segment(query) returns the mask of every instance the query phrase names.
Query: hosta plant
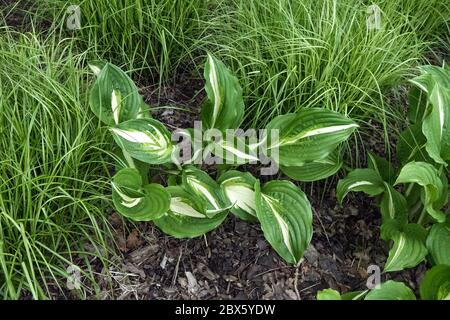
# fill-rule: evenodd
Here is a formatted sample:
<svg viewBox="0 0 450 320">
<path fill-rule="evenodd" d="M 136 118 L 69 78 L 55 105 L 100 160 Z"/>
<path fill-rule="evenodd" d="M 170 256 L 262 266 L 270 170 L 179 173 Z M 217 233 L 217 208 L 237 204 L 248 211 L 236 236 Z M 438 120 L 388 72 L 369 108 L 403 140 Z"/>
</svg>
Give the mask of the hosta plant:
<svg viewBox="0 0 450 320">
<path fill-rule="evenodd" d="M 201 128 L 177 130 L 177 137 L 189 140 L 188 148 L 183 147 L 164 124 L 152 118 L 149 108 L 144 102 L 132 80 L 119 68 L 108 63 L 93 62 L 91 68 L 97 77 L 90 94 L 90 105 L 94 114 L 107 126 L 118 147 L 120 162 L 117 172 L 111 182 L 113 203 L 117 212 L 134 221 L 151 221 L 165 233 L 178 238 L 198 237 L 218 227 L 230 212 L 243 220 L 259 223 L 266 239 L 285 261 L 295 264 L 299 262 L 312 238 L 312 209 L 306 196 L 296 185 L 286 180 L 275 180 L 263 184 L 250 173 L 236 170 L 240 164 L 262 162 L 273 157 L 274 164 L 293 179 L 311 181 L 325 178 L 338 170 L 342 164 L 337 147 L 351 136 L 357 126 L 354 122 L 341 114 L 323 109 L 305 109 L 296 114 L 288 114 L 275 118 L 257 141 L 247 139 L 237 131 L 242 122 L 245 110 L 241 88 L 237 79 L 224 64 L 209 54 L 205 67 L 205 89 L 207 96 L 201 110 Z M 216 159 L 233 158 L 235 162 L 219 166 L 213 176 L 202 170 L 202 161 L 206 159 L 205 152 Z M 213 131 L 215 135 L 228 134 L 233 131 L 232 139 L 208 139 L 198 138 Z M 179 155 L 181 151 L 193 154 L 190 158 L 181 161 Z M 164 173 L 162 177 L 159 173 L 157 182 L 150 176 L 154 169 Z"/>
<path fill-rule="evenodd" d="M 400 137 L 397 149 L 398 158 L 401 164 L 400 168 L 396 169 L 385 159 L 369 154 L 369 168 L 352 170 L 346 178 L 339 181 L 337 188 L 337 196 L 340 202 L 350 192 L 360 191 L 376 198 L 382 215 L 381 238 L 392 243 L 387 262 L 384 267 L 385 272 L 398 271 L 416 266 L 426 259 L 433 265 L 450 265 L 449 177 L 448 165 L 450 160 L 450 68 L 426 66 L 420 69 L 422 73 L 411 81 L 414 85 L 410 93 L 408 118 L 411 124 Z"/>
</svg>

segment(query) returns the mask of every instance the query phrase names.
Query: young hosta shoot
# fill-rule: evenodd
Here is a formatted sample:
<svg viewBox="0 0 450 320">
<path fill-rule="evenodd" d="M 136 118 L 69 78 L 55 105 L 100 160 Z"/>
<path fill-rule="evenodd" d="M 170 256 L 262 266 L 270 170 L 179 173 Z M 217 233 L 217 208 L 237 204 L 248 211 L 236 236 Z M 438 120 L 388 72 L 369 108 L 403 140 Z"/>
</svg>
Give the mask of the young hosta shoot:
<svg viewBox="0 0 450 320">
<path fill-rule="evenodd" d="M 135 221 L 150 221 L 160 217 L 169 209 L 170 199 L 170 195 L 163 186 L 156 184 L 152 184 L 142 185 L 142 179 L 139 171 L 133 168 L 124 168 L 117 173 L 113 178 L 112 186 L 113 190 L 112 198 L 116 209 L 123 215 Z"/>
</svg>

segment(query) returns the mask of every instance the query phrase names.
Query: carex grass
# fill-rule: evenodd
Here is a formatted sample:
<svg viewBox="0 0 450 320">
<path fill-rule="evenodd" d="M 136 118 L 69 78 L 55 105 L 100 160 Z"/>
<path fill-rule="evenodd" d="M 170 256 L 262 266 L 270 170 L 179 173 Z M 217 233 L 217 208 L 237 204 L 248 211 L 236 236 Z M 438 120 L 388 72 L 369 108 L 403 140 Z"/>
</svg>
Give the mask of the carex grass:
<svg viewBox="0 0 450 320">
<path fill-rule="evenodd" d="M 103 194 L 97 191 L 108 186 L 98 172 L 105 172 L 108 158 L 102 149 L 107 150 L 104 139 L 97 129 L 99 123 L 93 120 L 86 108 L 87 104 L 84 95 L 85 78 L 83 72 L 84 53 L 75 54 L 70 40 L 58 40 L 50 36 L 44 37 L 29 33 L 21 34 L 2 28 L 0 34 L 0 130 L 2 138 L 0 142 L 0 298 L 15 299 L 26 296 L 38 299 L 50 298 L 52 294 L 63 295 L 67 292 L 66 282 L 72 265 L 82 266 L 79 290 L 75 291 L 81 297 L 94 294 L 98 287 L 95 283 L 95 274 L 91 263 L 101 267 L 107 264 L 108 253 L 112 248 L 109 228 L 105 216 L 105 200 Z"/>
<path fill-rule="evenodd" d="M 53 17 L 54 26 L 63 28 L 66 32 L 77 37 L 82 48 L 91 50 L 97 55 L 119 65 L 124 65 L 127 70 L 142 71 L 143 76 L 150 76 L 156 81 L 163 81 L 174 75 L 181 62 L 192 59 L 191 49 L 199 31 L 198 25 L 204 14 L 208 4 L 208 0 L 117 0 L 113 1 L 105 0 L 64 1 L 58 0 L 46 0 L 39 3 L 42 12 L 50 12 Z M 68 9 L 70 5 L 79 7 L 80 29 L 76 30 L 67 30 L 66 22 L 72 13 Z"/>
</svg>

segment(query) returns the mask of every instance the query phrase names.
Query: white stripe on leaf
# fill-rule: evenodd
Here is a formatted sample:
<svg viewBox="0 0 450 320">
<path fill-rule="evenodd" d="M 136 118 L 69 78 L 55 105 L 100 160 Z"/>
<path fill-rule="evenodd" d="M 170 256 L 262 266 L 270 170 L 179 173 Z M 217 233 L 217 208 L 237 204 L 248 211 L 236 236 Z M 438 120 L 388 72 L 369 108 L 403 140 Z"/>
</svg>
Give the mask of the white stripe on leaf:
<svg viewBox="0 0 450 320">
<path fill-rule="evenodd" d="M 205 186 L 202 182 L 188 175 L 187 180 L 188 182 L 191 186 L 196 192 L 205 196 L 206 198 L 216 210 L 222 209 L 216 198 Z"/>
<path fill-rule="evenodd" d="M 112 92 L 111 103 L 113 115 L 114 120 L 116 125 L 119 124 L 119 119 L 121 100 L 121 96 L 119 91 L 113 90 Z"/>
<path fill-rule="evenodd" d="M 208 53 L 208 58 L 210 66 L 209 79 L 210 80 L 213 91 L 214 97 L 213 118 L 212 120 L 211 127 L 214 127 L 215 123 L 216 120 L 220 110 L 221 104 L 222 103 L 221 98 L 216 68 L 215 63 L 213 57 L 209 54 Z"/>
<path fill-rule="evenodd" d="M 112 186 L 115 191 L 123 201 L 120 203 L 124 206 L 128 208 L 132 208 L 139 204 L 143 198 L 142 197 L 138 198 L 132 198 L 128 196 L 121 192 L 119 188 L 112 182 Z"/>
<path fill-rule="evenodd" d="M 195 218 L 206 218 L 206 216 L 196 210 L 191 206 L 183 201 L 183 199 L 179 197 L 173 197 L 175 198 L 171 198 L 170 206 L 170 210 L 174 213 L 179 215 L 183 215 Z"/>
<path fill-rule="evenodd" d="M 375 185 L 371 182 L 367 181 L 359 181 L 354 183 L 349 186 L 348 185 L 348 190 L 350 190 L 357 187 L 367 185 Z"/>
<path fill-rule="evenodd" d="M 288 250 L 295 259 L 294 251 L 293 251 L 290 239 L 289 232 L 289 227 L 288 225 L 279 212 L 275 208 L 277 201 L 271 197 L 262 194 L 263 197 L 269 206 L 276 219 L 281 231 L 283 239 L 283 241 Z"/>
<path fill-rule="evenodd" d="M 225 184 L 225 192 L 230 201 L 236 206 L 241 209 L 251 214 L 255 215 L 256 206 L 255 201 L 255 192 L 248 187 L 241 185 L 232 185 L 226 186 Z"/>
</svg>

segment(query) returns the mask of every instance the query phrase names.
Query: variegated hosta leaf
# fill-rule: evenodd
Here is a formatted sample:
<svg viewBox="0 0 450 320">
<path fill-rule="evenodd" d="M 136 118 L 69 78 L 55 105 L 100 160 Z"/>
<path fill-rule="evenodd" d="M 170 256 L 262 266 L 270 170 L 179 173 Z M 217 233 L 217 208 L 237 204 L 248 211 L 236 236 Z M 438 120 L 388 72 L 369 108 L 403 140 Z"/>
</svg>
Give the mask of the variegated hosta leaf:
<svg viewBox="0 0 450 320">
<path fill-rule="evenodd" d="M 434 66 L 424 66 L 420 68 L 423 74 L 411 81 L 428 94 L 428 109 L 423 116 L 422 131 L 427 140 L 426 145 L 426 149 L 431 157 L 437 162 L 446 165 L 446 161 L 450 160 L 450 69 L 446 67 L 442 68 Z"/>
<path fill-rule="evenodd" d="M 403 167 L 397 179 L 396 184 L 405 183 L 416 183 L 424 188 L 424 205 L 428 213 L 439 222 L 444 222 L 446 217 L 444 213 L 440 211 L 441 207 L 436 205 L 441 205 L 442 193 L 445 192 L 445 188 L 444 188 L 438 172 L 432 165 L 424 162 L 411 162 Z"/>
<path fill-rule="evenodd" d="M 132 80 L 121 70 L 117 67 L 108 63 L 100 71 L 90 93 L 90 107 L 94 114 L 103 122 L 108 125 L 112 126 L 125 121 L 137 118 L 143 102 L 142 98 L 139 93 L 137 88 Z M 96 72 L 101 67 L 94 65 Z"/>
<path fill-rule="evenodd" d="M 385 191 L 382 197 L 380 208 L 381 214 L 382 212 L 383 221 L 394 220 L 398 221 L 402 225 L 406 224 L 408 220 L 408 209 L 407 202 L 404 196 L 390 185 L 384 181 Z"/>
<path fill-rule="evenodd" d="M 355 169 L 348 174 L 346 178 L 339 180 L 336 193 L 338 201 L 341 202 L 344 198 L 349 192 L 359 192 L 361 191 L 371 196 L 375 196 L 380 194 L 384 192 L 385 188 L 384 182 L 380 176 L 375 170 L 371 169 Z"/>
<path fill-rule="evenodd" d="M 371 169 L 375 170 L 380 176 L 383 180 L 391 184 L 395 183 L 395 177 L 396 173 L 395 170 L 390 162 L 385 159 L 374 154 L 370 152 L 368 154 L 368 168 Z"/>
<path fill-rule="evenodd" d="M 445 264 L 450 266 L 450 222 L 448 221 L 444 223 L 434 224 L 431 229 L 426 242 L 427 247 L 435 264 Z"/>
<path fill-rule="evenodd" d="M 261 189 L 258 181 L 255 186 L 256 198 L 256 212 L 266 239 L 276 251 L 286 262 L 296 264 L 300 261 L 311 240 L 313 231 L 312 222 L 312 213 L 310 204 L 305 194 L 296 186 L 290 182 L 286 181 L 270 181 Z"/>
<path fill-rule="evenodd" d="M 393 241 L 393 246 L 390 251 L 388 259 L 383 270 L 386 272 L 400 271 L 407 268 L 411 268 L 416 266 L 424 260 L 428 252 L 425 246 L 425 242 L 427 235 L 427 231 L 421 226 L 417 224 L 410 224 L 402 226 L 396 221 L 390 221 L 383 223 L 381 229 L 381 238 L 386 241 L 391 240 Z"/>
<path fill-rule="evenodd" d="M 323 159 L 305 163 L 305 164 L 298 166 L 281 166 L 281 170 L 285 175 L 294 180 L 301 181 L 309 182 L 314 181 L 325 179 L 333 175 L 341 169 L 343 162 L 340 153 L 341 152 L 335 151 L 327 157 Z"/>
<path fill-rule="evenodd" d="M 250 173 L 231 170 L 221 175 L 218 181 L 221 185 L 224 191 L 225 195 L 233 206 L 231 212 L 241 219 L 248 221 L 257 221 L 256 214 L 255 194 L 254 187 L 257 180 Z"/>
<path fill-rule="evenodd" d="M 222 131 L 238 128 L 242 122 L 244 113 L 244 104 L 242 94 L 242 90 L 239 84 L 238 80 L 224 64 L 209 53 L 206 62 L 204 74 L 206 82 L 204 87 L 208 97 L 202 108 L 201 115 L 202 120 L 207 129 L 212 128 L 216 128 Z"/>
<path fill-rule="evenodd" d="M 99 60 L 95 60 L 90 62 L 89 63 L 89 67 L 94 74 L 94 75 L 98 77 L 100 74 L 102 70 L 107 64 L 106 62 Z"/>
<path fill-rule="evenodd" d="M 227 215 L 227 211 L 217 214 L 213 218 L 208 218 L 205 213 L 204 203 L 193 195 L 189 193 L 179 186 L 166 187 L 171 196 L 170 209 L 162 217 L 154 221 L 155 225 L 165 233 L 177 238 L 192 238 L 200 236 L 218 227 L 223 222 Z"/>
<path fill-rule="evenodd" d="M 183 186 L 188 192 L 204 201 L 206 210 L 206 215 L 209 217 L 214 217 L 215 215 L 231 209 L 232 205 L 225 196 L 223 190 L 220 185 L 205 172 L 192 166 L 189 166 L 183 170 L 182 176 Z"/>
<path fill-rule="evenodd" d="M 420 294 L 422 300 L 450 300 L 450 265 L 437 265 L 431 269 L 426 272 L 424 277 L 420 285 Z"/>
<path fill-rule="evenodd" d="M 145 118 L 126 121 L 110 129 L 117 144 L 132 157 L 146 163 L 153 164 L 161 164 L 170 162 L 173 149 L 170 132 L 165 127 L 165 126 L 156 120 Z"/>
<path fill-rule="evenodd" d="M 390 280 L 383 283 L 377 288 L 372 289 L 366 296 L 364 300 L 417 300 L 412 290 L 403 283 Z"/>
<path fill-rule="evenodd" d="M 299 166 L 305 163 L 326 158 L 329 154 L 335 150 L 338 145 L 348 139 L 358 126 L 350 119 L 338 113 L 325 109 L 311 108 L 301 110 L 296 114 L 288 114 L 279 116 L 272 120 L 267 127 L 268 131 L 268 147 L 265 151 L 266 156 L 272 156 L 273 152 L 278 152 L 279 156 L 279 164 L 283 166 Z M 270 130 L 279 130 L 278 139 L 272 139 Z"/>
<path fill-rule="evenodd" d="M 113 202 L 117 211 L 126 217 L 136 221 L 148 221 L 156 219 L 163 215 L 168 210 L 170 202 L 170 196 L 163 186 L 156 184 L 150 184 L 142 186 L 142 179 L 138 171 L 133 168 L 125 168 L 121 170 L 114 176 L 112 184 L 113 190 Z"/>
</svg>

